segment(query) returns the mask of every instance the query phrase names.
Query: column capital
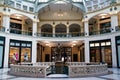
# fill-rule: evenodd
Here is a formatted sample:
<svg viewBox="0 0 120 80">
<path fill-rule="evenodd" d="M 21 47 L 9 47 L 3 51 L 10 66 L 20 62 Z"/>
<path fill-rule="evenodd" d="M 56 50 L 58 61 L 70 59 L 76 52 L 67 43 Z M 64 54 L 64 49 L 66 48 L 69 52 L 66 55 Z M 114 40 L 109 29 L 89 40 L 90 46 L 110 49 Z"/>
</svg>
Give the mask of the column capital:
<svg viewBox="0 0 120 80">
<path fill-rule="evenodd" d="M 83 19 L 82 22 L 87 23 L 90 21 L 87 19 Z"/>
<path fill-rule="evenodd" d="M 117 17 L 118 11 L 113 11 L 108 13 L 111 15 L 112 17 L 112 15 L 116 15 Z"/>
<path fill-rule="evenodd" d="M 33 23 L 41 22 L 38 20 L 40 19 L 33 19 L 33 21 L 32 19 Z"/>
<path fill-rule="evenodd" d="M 3 13 L 3 16 L 7 16 L 10 17 L 10 14 L 8 13 Z"/>
</svg>

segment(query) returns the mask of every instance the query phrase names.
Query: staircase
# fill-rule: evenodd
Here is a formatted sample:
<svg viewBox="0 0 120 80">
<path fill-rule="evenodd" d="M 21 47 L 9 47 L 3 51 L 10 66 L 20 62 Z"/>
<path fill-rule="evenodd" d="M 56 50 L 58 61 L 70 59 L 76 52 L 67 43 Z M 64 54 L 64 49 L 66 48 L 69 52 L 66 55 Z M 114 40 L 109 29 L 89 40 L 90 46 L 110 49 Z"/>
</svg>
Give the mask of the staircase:
<svg viewBox="0 0 120 80">
<path fill-rule="evenodd" d="M 56 78 L 61 78 L 59 77 L 63 78 L 67 78 L 68 76 L 68 66 L 66 65 L 62 62 L 58 62 L 56 63 L 54 64 L 56 65 L 53 65 L 47 68 L 46 70 L 47 74 L 46 72 L 47 76 L 47 77 Z"/>
<path fill-rule="evenodd" d="M 50 78 L 68 78 L 68 75 L 64 74 L 51 74 L 46 77 Z"/>
</svg>

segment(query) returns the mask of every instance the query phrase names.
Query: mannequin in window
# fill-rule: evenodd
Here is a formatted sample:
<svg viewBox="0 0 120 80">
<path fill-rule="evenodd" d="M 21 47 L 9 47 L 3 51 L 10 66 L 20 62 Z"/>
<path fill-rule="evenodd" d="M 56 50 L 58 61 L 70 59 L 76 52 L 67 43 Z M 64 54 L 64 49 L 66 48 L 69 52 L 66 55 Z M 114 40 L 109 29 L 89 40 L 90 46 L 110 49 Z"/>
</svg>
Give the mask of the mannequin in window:
<svg viewBox="0 0 120 80">
<path fill-rule="evenodd" d="M 24 55 L 24 61 L 27 62 L 28 60 L 28 52 L 25 52 Z"/>
<path fill-rule="evenodd" d="M 17 53 L 15 53 L 16 61 L 17 64 L 19 60 L 19 54 Z"/>
<path fill-rule="evenodd" d="M 12 58 L 12 64 L 16 64 L 16 59 L 17 61 L 15 53 L 13 53 Z"/>
</svg>

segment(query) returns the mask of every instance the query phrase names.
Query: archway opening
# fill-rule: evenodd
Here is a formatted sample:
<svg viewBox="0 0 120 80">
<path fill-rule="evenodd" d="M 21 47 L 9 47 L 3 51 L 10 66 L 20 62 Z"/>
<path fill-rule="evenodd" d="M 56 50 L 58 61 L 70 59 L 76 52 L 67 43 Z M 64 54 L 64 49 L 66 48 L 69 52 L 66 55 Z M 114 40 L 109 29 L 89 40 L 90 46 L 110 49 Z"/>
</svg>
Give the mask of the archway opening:
<svg viewBox="0 0 120 80">
<path fill-rule="evenodd" d="M 52 35 L 52 25 L 48 24 L 45 24 L 41 26 L 41 35 L 45 37 L 51 37 Z"/>
<path fill-rule="evenodd" d="M 19 14 L 12 14 L 10 17 L 10 33 L 20 34 L 27 35 L 32 35 L 32 30 L 33 22 L 29 17 Z"/>
<path fill-rule="evenodd" d="M 66 31 L 67 33 L 66 25 L 62 24 L 58 24 L 57 26 L 56 24 L 55 31 L 55 36 L 58 37 L 66 37 Z"/>
</svg>

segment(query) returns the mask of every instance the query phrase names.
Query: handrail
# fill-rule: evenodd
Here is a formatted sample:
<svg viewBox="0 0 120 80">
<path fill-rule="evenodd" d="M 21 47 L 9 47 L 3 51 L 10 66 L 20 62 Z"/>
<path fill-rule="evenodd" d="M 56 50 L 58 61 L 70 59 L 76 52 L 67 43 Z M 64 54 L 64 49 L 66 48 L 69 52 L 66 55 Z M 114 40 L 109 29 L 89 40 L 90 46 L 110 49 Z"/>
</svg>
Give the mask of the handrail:
<svg viewBox="0 0 120 80">
<path fill-rule="evenodd" d="M 36 37 L 63 37 L 67 38 L 72 37 L 80 37 L 85 36 L 85 32 L 79 33 L 81 32 L 74 32 L 64 33 L 60 32 L 62 33 L 56 33 L 54 34 L 50 32 L 43 32 L 39 33 L 35 33 Z M 30 31 L 22 30 L 14 28 L 11 28 L 9 29 L 10 33 L 15 34 L 23 35 L 32 36 L 32 32 Z M 106 28 L 106 29 L 91 31 L 89 32 L 89 36 L 96 35 L 104 34 L 109 33 L 111 33 L 113 29 L 111 28 Z M 5 30 L 6 28 L 2 26 L 0 26 L 0 30 L 1 32 L 5 32 Z M 118 31 L 120 31 L 120 26 L 116 26 L 115 29 L 116 33 Z"/>
<path fill-rule="evenodd" d="M 89 35 L 96 35 L 100 34 L 111 33 L 112 29 L 110 28 L 105 28 L 107 29 L 103 29 L 94 31 L 89 32 Z"/>
<path fill-rule="evenodd" d="M 1 26 L 0 25 L 0 30 L 1 32 L 5 32 L 5 27 Z"/>
<path fill-rule="evenodd" d="M 20 34 L 25 35 L 32 36 L 32 32 L 31 31 L 27 31 L 14 28 L 10 28 L 10 33 Z"/>
</svg>

